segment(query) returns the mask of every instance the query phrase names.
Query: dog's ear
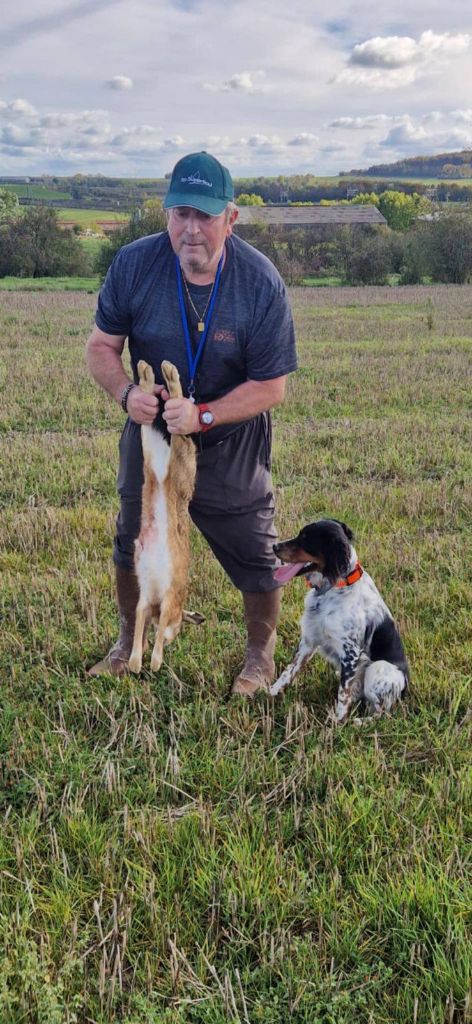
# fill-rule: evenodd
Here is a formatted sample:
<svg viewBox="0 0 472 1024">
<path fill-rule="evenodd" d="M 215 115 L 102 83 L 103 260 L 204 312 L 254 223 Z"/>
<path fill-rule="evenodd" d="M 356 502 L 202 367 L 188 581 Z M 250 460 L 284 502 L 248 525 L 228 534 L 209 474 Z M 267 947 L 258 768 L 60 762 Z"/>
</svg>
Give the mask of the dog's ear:
<svg viewBox="0 0 472 1024">
<path fill-rule="evenodd" d="M 352 530 L 343 522 L 338 520 L 333 520 L 336 522 L 340 525 L 349 541 L 352 541 L 354 538 L 354 534 Z"/>
<path fill-rule="evenodd" d="M 323 575 L 333 584 L 347 575 L 350 563 L 350 547 L 347 541 L 343 543 L 339 540 L 335 540 L 327 546 L 325 566 L 323 570 Z"/>
</svg>

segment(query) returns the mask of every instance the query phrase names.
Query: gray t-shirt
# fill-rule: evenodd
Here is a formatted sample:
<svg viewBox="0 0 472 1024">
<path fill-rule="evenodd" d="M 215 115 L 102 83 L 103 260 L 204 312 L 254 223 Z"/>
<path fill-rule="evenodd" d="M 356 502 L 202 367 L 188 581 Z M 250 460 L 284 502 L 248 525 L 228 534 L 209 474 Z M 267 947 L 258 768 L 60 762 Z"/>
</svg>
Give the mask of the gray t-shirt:
<svg viewBox="0 0 472 1024">
<path fill-rule="evenodd" d="M 247 380 L 262 381 L 285 375 L 297 368 L 293 322 L 284 284 L 273 264 L 263 255 L 238 237 L 232 236 L 226 241 L 226 259 L 204 349 L 197 369 L 195 381 L 195 398 L 197 402 L 208 402 L 222 396 Z M 142 358 L 153 367 L 157 382 L 163 383 L 160 365 L 165 358 L 178 367 L 185 395 L 190 384 L 185 340 L 178 297 L 175 258 L 167 231 L 142 238 L 122 248 L 114 259 L 99 296 L 95 323 L 104 333 L 127 336 L 135 380 L 137 362 Z M 209 289 L 191 286 L 191 295 L 197 310 L 204 310 Z M 214 428 L 211 432 L 213 443 L 233 432 L 241 424 L 231 424 Z M 187 315 L 194 351 L 199 340 L 195 317 L 187 302 Z"/>
</svg>

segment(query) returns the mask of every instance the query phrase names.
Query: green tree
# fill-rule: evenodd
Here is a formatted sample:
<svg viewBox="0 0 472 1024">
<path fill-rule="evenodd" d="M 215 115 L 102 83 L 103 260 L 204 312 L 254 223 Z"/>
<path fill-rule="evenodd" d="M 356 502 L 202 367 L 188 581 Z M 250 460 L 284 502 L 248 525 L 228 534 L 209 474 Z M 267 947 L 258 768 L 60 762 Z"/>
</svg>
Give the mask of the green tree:
<svg viewBox="0 0 472 1024">
<path fill-rule="evenodd" d="M 18 212 L 19 204 L 18 195 L 10 189 L 4 188 L 0 188 L 0 222 L 8 219 L 13 216 Z"/>
<path fill-rule="evenodd" d="M 434 281 L 461 284 L 470 280 L 472 275 L 472 218 L 470 214 L 463 214 L 451 213 L 435 221 L 422 224 L 418 234 L 426 266 L 426 271 Z"/>
<path fill-rule="evenodd" d="M 235 200 L 236 204 L 240 206 L 264 206 L 264 201 L 261 196 L 254 193 L 240 193 Z"/>
<path fill-rule="evenodd" d="M 73 233 L 60 227 L 55 210 L 44 206 L 31 206 L 2 225 L 2 232 L 0 248 L 0 276 L 43 277 L 84 275 L 87 271 L 87 258 L 80 242 Z"/>
<path fill-rule="evenodd" d="M 392 254 L 390 242 L 390 234 L 387 228 L 372 228 L 361 233 L 355 232 L 350 228 L 343 228 L 338 235 L 338 263 L 346 283 L 355 285 L 360 284 L 385 284 L 392 267 Z"/>
<path fill-rule="evenodd" d="M 123 246 L 142 237 L 161 232 L 166 230 L 167 224 L 166 215 L 160 199 L 152 199 L 145 202 L 143 206 L 133 211 L 128 221 L 110 234 L 106 241 L 101 246 L 97 261 L 97 272 L 104 277 L 115 256 Z"/>
<path fill-rule="evenodd" d="M 407 231 L 419 215 L 430 212 L 432 207 L 430 201 L 415 192 L 411 195 L 391 190 L 387 190 L 379 195 L 378 208 L 387 221 L 388 226 L 394 230 L 401 231 Z"/>
</svg>

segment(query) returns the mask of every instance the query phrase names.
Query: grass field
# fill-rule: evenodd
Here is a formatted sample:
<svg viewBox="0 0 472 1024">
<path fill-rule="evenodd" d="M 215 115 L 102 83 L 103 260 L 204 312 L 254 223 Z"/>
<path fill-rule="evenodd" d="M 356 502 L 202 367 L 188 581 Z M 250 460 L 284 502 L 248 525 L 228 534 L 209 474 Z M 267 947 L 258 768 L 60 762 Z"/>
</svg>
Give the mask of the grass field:
<svg viewBox="0 0 472 1024">
<path fill-rule="evenodd" d="M 119 223 L 123 222 L 129 219 L 129 212 L 119 212 L 115 210 L 91 209 L 69 208 L 58 208 L 57 212 L 59 220 L 69 222 L 80 225 L 83 230 L 87 228 L 93 229 L 97 226 L 99 229 L 102 224 Z"/>
<path fill-rule="evenodd" d="M 466 185 L 472 184 L 472 178 L 454 178 L 422 177 L 406 176 L 401 177 L 395 176 L 383 176 L 373 175 L 371 180 L 393 183 L 398 182 L 429 185 L 441 185 L 445 186 L 449 184 Z M 349 180 L 355 180 L 364 177 L 363 175 L 344 175 L 337 179 L 338 182 Z"/>
<path fill-rule="evenodd" d="M 99 286 L 99 278 L 95 276 L 90 278 L 66 277 L 54 277 L 30 278 L 8 277 L 0 278 L 0 291 L 35 292 L 39 291 L 46 292 L 55 292 L 66 291 L 70 292 L 83 291 L 95 294 Z"/>
<path fill-rule="evenodd" d="M 71 197 L 70 193 L 54 189 L 48 186 L 33 184 L 9 184 L 5 183 L 0 185 L 0 188 L 4 188 L 14 192 L 17 196 L 45 200 L 57 200 L 68 201 Z"/>
<path fill-rule="evenodd" d="M 281 536 L 326 513 L 343 519 L 356 530 L 358 551 L 399 621 L 411 663 L 412 683 L 408 699 L 393 716 L 372 724 L 335 730 L 326 718 L 337 688 L 331 669 L 316 657 L 296 686 L 280 700 L 229 701 L 228 690 L 244 649 L 239 599 L 195 532 L 189 605 L 206 614 L 202 628 L 185 626 L 157 676 L 89 679 L 84 671 L 107 647 L 117 628 L 110 564 L 114 517 L 116 448 L 123 415 L 86 376 L 82 349 L 93 318 L 94 298 L 85 294 L 0 294 L 2 515 L 0 528 L 3 628 L 0 644 L 2 707 L 0 722 L 0 1021 L 4 1024 L 224 1024 L 394 1024 L 464 1024 L 471 1021 L 470 726 L 471 387 L 472 287 L 439 286 L 434 288 L 293 289 L 301 368 L 290 382 L 288 400 L 275 416 L 274 474 Z M 297 641 L 305 587 L 297 580 L 286 588 L 277 652 L 278 666 L 285 666 Z"/>
</svg>

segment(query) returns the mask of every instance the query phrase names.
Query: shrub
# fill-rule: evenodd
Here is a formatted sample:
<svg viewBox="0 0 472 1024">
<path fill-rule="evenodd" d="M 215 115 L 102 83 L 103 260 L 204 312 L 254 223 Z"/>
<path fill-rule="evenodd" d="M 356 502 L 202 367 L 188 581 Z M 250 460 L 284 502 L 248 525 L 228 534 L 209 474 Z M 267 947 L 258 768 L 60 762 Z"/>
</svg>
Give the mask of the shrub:
<svg viewBox="0 0 472 1024">
<path fill-rule="evenodd" d="M 341 272 L 347 284 L 385 284 L 392 267 L 392 259 L 389 234 L 384 228 L 373 229 L 362 234 L 358 231 L 355 235 L 349 228 L 341 231 L 338 236 L 338 261 Z"/>
<path fill-rule="evenodd" d="M 42 206 L 32 206 L 11 219 L 1 224 L 0 265 L 0 277 L 6 276 L 33 277 L 80 276 L 86 274 L 88 262 L 80 241 L 73 232 L 60 227 L 55 210 Z"/>
<path fill-rule="evenodd" d="M 468 281 L 472 272 L 472 217 L 468 214 L 460 214 L 454 213 L 441 217 L 436 221 L 423 225 L 421 235 L 423 239 L 428 267 L 428 272 L 434 281 L 462 284 Z"/>
<path fill-rule="evenodd" d="M 99 252 L 96 265 L 98 273 L 104 278 L 117 252 L 125 245 L 142 237 L 165 231 L 167 226 L 166 216 L 160 200 L 154 199 L 146 202 L 143 207 L 136 210 L 132 213 L 128 221 L 123 224 L 120 228 L 112 233 L 102 245 Z"/>
</svg>

